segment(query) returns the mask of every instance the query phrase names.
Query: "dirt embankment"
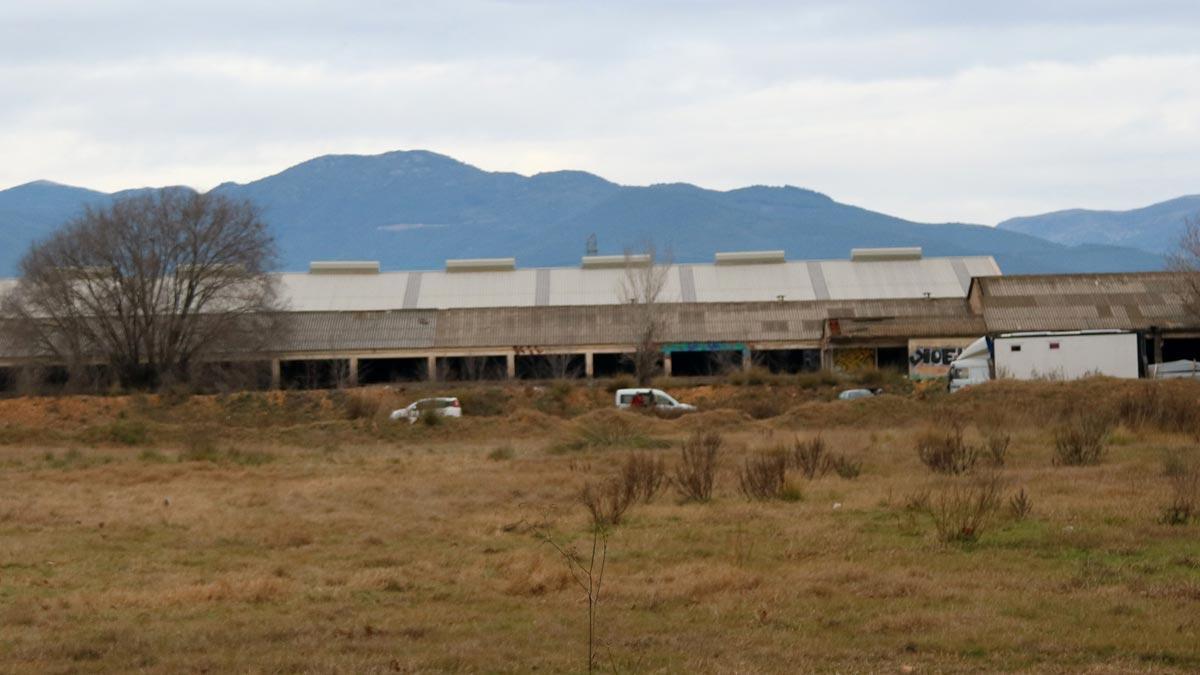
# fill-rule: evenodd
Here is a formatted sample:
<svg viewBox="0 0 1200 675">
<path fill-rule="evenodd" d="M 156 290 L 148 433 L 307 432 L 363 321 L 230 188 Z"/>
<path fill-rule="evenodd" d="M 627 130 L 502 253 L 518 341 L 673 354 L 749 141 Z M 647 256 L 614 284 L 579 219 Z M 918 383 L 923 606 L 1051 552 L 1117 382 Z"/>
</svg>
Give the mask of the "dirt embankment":
<svg viewBox="0 0 1200 675">
<path fill-rule="evenodd" d="M 182 396 L 154 395 L 29 397 L 0 399 L 0 444 L 69 443 L 137 445 L 152 440 L 182 441 L 195 429 L 239 437 L 307 444 L 308 440 L 334 435 L 346 440 L 361 436 L 384 440 L 555 436 L 583 422 L 602 423 L 612 414 L 612 395 L 601 382 L 590 385 L 466 385 L 414 390 L 375 388 L 339 391 L 287 392 L 251 392 L 228 395 Z M 1147 424 L 1171 430 L 1200 430 L 1200 382 L 1183 381 L 1149 382 L 1096 378 L 1074 382 L 995 382 L 952 395 L 930 387 L 853 401 L 835 401 L 837 386 L 808 387 L 778 382 L 758 384 L 710 384 L 666 387 L 679 399 L 696 404 L 701 411 L 678 418 L 626 412 L 646 433 L 680 435 L 699 429 L 732 430 L 757 426 L 776 429 L 871 428 L 964 424 L 1044 425 L 1077 413 L 1103 411 L 1128 424 Z M 386 414 L 422 396 L 453 395 L 461 398 L 465 419 L 430 427 L 391 423 Z"/>
</svg>

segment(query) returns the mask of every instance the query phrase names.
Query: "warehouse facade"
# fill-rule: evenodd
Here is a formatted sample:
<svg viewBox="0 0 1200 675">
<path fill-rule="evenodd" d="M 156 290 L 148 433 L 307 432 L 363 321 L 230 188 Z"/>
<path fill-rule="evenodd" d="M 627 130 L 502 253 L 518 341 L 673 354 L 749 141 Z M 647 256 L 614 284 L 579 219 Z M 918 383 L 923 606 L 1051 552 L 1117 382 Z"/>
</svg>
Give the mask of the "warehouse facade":
<svg viewBox="0 0 1200 675">
<path fill-rule="evenodd" d="M 1144 335 L 1148 362 L 1200 357 L 1200 334 L 1194 293 L 1185 275 L 1162 273 L 1004 276 L 991 257 L 924 257 L 919 249 L 856 249 L 845 260 L 787 261 L 782 251 L 719 253 L 711 263 L 667 266 L 655 307 L 663 372 L 674 376 L 705 375 L 758 365 L 777 372 L 887 367 L 907 370 L 914 377 L 940 377 L 961 348 L 980 335 L 1030 330 L 1126 329 Z M 628 371 L 643 307 L 629 303 L 621 288 L 632 272 L 651 263 L 637 256 L 589 256 L 576 267 L 523 269 L 512 259 L 453 260 L 437 271 L 383 272 L 375 262 L 314 262 L 307 273 L 281 273 L 278 281 L 287 305 L 284 326 L 271 352 L 240 366 L 256 368 L 262 386 L 306 388 L 405 381 L 525 378 L 602 377 Z M 17 345 L 0 345 L 0 386 L 14 381 L 17 370 L 28 361 Z"/>
</svg>

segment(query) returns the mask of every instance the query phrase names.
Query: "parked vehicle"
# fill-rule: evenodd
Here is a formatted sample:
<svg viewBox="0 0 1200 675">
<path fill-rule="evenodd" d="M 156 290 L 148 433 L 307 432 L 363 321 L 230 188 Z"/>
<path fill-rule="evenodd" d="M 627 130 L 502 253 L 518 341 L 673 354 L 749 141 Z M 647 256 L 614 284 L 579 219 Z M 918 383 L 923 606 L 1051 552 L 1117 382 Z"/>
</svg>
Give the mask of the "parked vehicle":
<svg viewBox="0 0 1200 675">
<path fill-rule="evenodd" d="M 855 388 L 842 391 L 838 395 L 838 400 L 852 400 L 872 397 L 880 394 L 884 391 L 878 388 L 874 389 L 860 388 Z"/>
<path fill-rule="evenodd" d="M 981 338 L 965 348 L 957 359 L 951 363 L 949 374 L 949 388 L 951 392 L 997 378 L 1071 380 L 1093 375 L 1135 379 L 1140 376 L 1139 337 L 1136 333 L 1112 330 L 1036 332 L 1013 333 Z"/>
<path fill-rule="evenodd" d="M 404 408 L 393 411 L 389 418 L 394 421 L 405 419 L 414 424 L 422 414 L 434 414 L 445 417 L 462 417 L 462 406 L 456 397 L 422 398 Z"/>
<path fill-rule="evenodd" d="M 1155 379 L 1200 379 L 1200 362 L 1185 359 L 1149 365 L 1148 370 L 1148 377 Z"/>
<path fill-rule="evenodd" d="M 692 405 L 680 402 L 661 390 L 644 388 L 632 388 L 628 389 L 619 389 L 615 394 L 615 406 L 622 409 L 635 408 L 656 408 L 662 410 L 682 412 L 695 411 L 696 407 Z"/>
</svg>

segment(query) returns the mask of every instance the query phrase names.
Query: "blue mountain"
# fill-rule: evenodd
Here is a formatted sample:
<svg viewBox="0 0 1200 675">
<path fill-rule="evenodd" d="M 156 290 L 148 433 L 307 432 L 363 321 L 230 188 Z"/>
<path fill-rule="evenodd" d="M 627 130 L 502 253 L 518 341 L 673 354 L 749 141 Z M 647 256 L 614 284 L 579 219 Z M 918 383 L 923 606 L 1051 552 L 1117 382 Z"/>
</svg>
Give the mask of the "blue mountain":
<svg viewBox="0 0 1200 675">
<path fill-rule="evenodd" d="M 824 194 L 800 188 L 756 186 L 726 191 L 707 190 L 687 183 L 624 187 L 583 171 L 559 171 L 527 176 L 503 172 L 487 172 L 445 156 L 425 151 L 404 151 L 371 156 L 334 155 L 317 158 L 248 184 L 224 183 L 213 190 L 257 203 L 279 239 L 284 269 L 301 270 L 313 259 L 379 259 L 387 269 L 440 268 L 447 258 L 516 256 L 521 266 L 576 265 L 590 233 L 597 236 L 601 253 L 618 253 L 652 239 L 661 248 L 670 247 L 677 262 L 706 261 L 721 250 L 786 249 L 789 258 L 841 258 L 859 246 L 922 246 L 928 255 L 993 254 L 1006 272 L 1138 271 L 1162 268 L 1162 256 L 1133 248 L 1104 245 L 1065 245 L 1006 229 L 958 223 L 932 224 L 918 223 L 834 201 Z M 0 275 L 11 275 L 23 249 L 86 206 L 104 203 L 111 195 L 39 181 L 0 192 Z"/>
<path fill-rule="evenodd" d="M 1190 195 L 1135 209 L 1123 211 L 1111 211 L 1072 209 L 1038 215 L 1014 218 L 1001 222 L 997 227 L 1001 229 L 1028 234 L 1066 245 L 1091 244 L 1127 246 L 1163 254 L 1171 253 L 1177 248 L 1186 220 L 1190 218 L 1200 219 L 1200 195 Z"/>
</svg>

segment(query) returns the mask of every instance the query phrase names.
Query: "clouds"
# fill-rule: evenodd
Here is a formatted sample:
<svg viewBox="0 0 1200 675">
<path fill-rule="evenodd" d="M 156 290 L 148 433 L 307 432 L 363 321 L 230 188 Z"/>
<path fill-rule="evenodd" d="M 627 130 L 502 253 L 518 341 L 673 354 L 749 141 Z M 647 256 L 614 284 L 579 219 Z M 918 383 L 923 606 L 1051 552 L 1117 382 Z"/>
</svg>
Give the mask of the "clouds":
<svg viewBox="0 0 1200 675">
<path fill-rule="evenodd" d="M 579 167 L 627 184 L 685 180 L 712 187 L 792 183 L 824 191 L 838 198 L 917 219 L 992 222 L 1011 215 L 1075 205 L 1124 207 L 1200 190 L 1200 51 L 1188 29 L 1200 17 L 1193 3 L 922 3 L 547 2 L 479 2 L 450 3 L 295 3 L 283 12 L 273 3 L 34 3 L 0 11 L 0 187 L 43 177 L 105 189 L 174 182 L 208 187 L 224 180 L 252 180 L 318 154 L 427 147 L 488 169 L 529 172 Z"/>
</svg>

